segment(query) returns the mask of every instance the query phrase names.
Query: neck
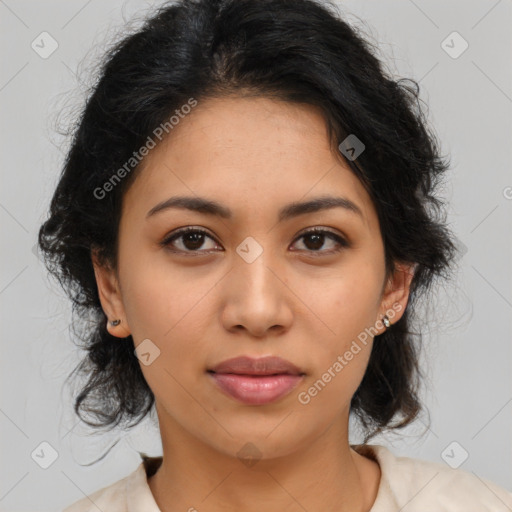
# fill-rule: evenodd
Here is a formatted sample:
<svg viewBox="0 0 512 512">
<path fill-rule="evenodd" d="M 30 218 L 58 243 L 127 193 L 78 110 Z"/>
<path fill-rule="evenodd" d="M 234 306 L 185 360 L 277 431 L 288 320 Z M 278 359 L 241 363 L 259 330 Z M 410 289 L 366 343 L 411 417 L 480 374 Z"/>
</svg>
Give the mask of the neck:
<svg viewBox="0 0 512 512">
<path fill-rule="evenodd" d="M 162 429 L 163 461 L 157 472 L 147 480 L 158 507 L 164 512 L 204 510 L 211 512 L 232 512 L 236 511 L 253 512 L 267 511 L 272 512 L 315 510 L 335 510 L 339 512 L 368 512 L 375 500 L 380 478 L 379 464 L 360 455 L 350 447 L 344 422 L 335 422 L 321 437 L 306 444 L 288 455 L 274 458 L 263 457 L 253 444 L 240 443 L 244 448 L 235 456 L 224 453 L 196 438 L 191 438 L 188 433 L 175 424 L 172 429 Z"/>
</svg>

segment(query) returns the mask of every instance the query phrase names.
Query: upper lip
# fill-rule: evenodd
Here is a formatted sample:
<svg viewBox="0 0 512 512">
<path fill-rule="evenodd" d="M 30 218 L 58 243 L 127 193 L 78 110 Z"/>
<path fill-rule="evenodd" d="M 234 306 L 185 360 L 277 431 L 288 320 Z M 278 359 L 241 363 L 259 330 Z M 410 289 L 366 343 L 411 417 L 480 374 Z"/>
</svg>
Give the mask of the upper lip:
<svg viewBox="0 0 512 512">
<path fill-rule="evenodd" d="M 209 370 L 218 373 L 226 373 L 246 375 L 269 375 L 280 374 L 303 375 L 303 372 L 296 366 L 290 362 L 280 357 L 274 356 L 269 356 L 257 358 L 253 358 L 246 356 L 242 356 L 226 360 L 217 365 Z"/>
</svg>

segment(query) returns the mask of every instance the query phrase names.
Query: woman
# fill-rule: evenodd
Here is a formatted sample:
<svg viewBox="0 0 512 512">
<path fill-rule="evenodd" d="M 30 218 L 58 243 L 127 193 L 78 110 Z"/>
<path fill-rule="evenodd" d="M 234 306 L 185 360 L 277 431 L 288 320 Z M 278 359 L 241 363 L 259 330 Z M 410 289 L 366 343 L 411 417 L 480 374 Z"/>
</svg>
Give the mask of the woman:
<svg viewBox="0 0 512 512">
<path fill-rule="evenodd" d="M 156 407 L 164 457 L 146 457 L 130 475 L 69 506 L 66 511 L 284 510 L 389 511 L 495 511 L 512 509 L 512 493 L 465 471 L 435 463 L 394 456 L 385 446 L 367 443 L 376 434 L 408 425 L 420 414 L 418 350 L 420 337 L 414 338 L 413 312 L 437 278 L 448 278 L 456 252 L 453 237 L 440 213 L 442 204 L 434 192 L 448 168 L 418 106 L 418 88 L 388 77 L 367 42 L 325 5 L 309 0 L 192 0 L 162 7 L 136 34 L 127 37 L 108 53 L 98 81 L 85 107 L 39 239 L 50 268 L 68 291 L 78 314 L 89 319 L 84 335 L 88 356 L 77 369 L 88 381 L 76 399 L 75 410 L 85 422 L 96 427 L 134 426 Z M 366 436 L 363 445 L 349 444 L 349 417 L 358 418 Z"/>
</svg>

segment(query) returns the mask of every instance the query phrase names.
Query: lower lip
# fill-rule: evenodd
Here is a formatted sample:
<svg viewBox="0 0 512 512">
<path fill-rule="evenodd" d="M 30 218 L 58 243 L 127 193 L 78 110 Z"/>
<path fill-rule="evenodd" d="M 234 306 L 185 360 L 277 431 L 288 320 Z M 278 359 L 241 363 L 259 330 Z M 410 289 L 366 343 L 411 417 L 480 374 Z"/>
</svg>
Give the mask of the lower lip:
<svg viewBox="0 0 512 512">
<path fill-rule="evenodd" d="M 276 401 L 291 392 L 298 384 L 302 380 L 302 376 L 285 374 L 261 376 L 210 373 L 210 375 L 223 392 L 241 402 L 252 405 L 260 405 Z"/>
</svg>

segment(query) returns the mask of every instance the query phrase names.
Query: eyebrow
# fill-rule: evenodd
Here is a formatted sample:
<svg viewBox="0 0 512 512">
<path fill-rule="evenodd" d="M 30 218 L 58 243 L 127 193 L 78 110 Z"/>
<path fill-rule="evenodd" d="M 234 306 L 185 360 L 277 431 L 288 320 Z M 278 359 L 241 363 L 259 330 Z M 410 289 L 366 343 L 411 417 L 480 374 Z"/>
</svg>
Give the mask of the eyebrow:
<svg viewBox="0 0 512 512">
<path fill-rule="evenodd" d="M 313 213 L 334 208 L 342 208 L 359 216 L 363 219 L 363 215 L 361 210 L 355 203 L 348 199 L 343 197 L 329 196 L 323 196 L 304 202 L 293 202 L 281 208 L 278 214 L 278 221 L 280 222 L 305 214 Z M 156 205 L 148 211 L 146 218 L 149 218 L 160 212 L 173 208 L 184 209 L 208 215 L 220 217 L 226 219 L 231 219 L 233 215 L 231 210 L 227 207 L 213 200 L 205 198 L 193 196 L 175 196 L 161 202 Z"/>
</svg>

